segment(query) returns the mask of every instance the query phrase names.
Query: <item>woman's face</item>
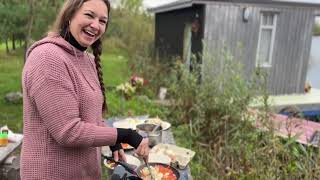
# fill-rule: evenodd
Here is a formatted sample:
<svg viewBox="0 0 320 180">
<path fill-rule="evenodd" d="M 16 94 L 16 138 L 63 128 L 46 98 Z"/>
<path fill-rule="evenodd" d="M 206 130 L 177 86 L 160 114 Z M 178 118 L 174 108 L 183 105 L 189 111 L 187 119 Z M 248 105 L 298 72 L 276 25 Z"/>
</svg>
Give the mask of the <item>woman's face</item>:
<svg viewBox="0 0 320 180">
<path fill-rule="evenodd" d="M 85 2 L 72 18 L 70 22 L 70 31 L 79 44 L 84 47 L 88 47 L 91 45 L 98 39 L 102 36 L 105 31 L 107 22 L 108 20 L 108 10 L 106 4 L 101 0 L 90 0 L 86 2 Z"/>
</svg>

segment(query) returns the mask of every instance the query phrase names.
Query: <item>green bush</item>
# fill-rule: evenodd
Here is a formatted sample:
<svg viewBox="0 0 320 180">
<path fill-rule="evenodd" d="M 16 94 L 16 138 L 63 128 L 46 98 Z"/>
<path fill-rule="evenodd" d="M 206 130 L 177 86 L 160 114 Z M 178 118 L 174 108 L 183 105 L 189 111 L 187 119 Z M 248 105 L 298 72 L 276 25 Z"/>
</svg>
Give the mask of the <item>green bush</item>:
<svg viewBox="0 0 320 180">
<path fill-rule="evenodd" d="M 140 6 L 142 2 L 141 0 L 130 1 L 128 0 L 122 0 L 119 7 L 112 9 L 111 14 L 111 19 L 104 43 L 104 52 L 113 54 L 116 53 L 126 54 L 127 60 L 128 58 L 127 64 L 129 68 L 129 77 L 132 75 L 136 75 L 143 78 L 148 80 L 149 84 L 148 85 L 152 90 L 154 95 L 157 91 L 157 88 L 154 88 L 156 83 L 153 83 L 154 74 L 150 70 L 151 66 L 146 67 L 145 64 L 152 64 L 153 58 L 150 58 L 153 50 L 154 26 L 153 21 L 153 17 L 149 14 L 142 10 Z M 146 92 L 148 95 L 150 98 L 150 93 Z"/>
<path fill-rule="evenodd" d="M 153 17 L 145 12 L 143 11 L 137 11 L 129 9 L 129 7 L 125 6 L 120 6 L 120 7 L 112 10 L 110 25 L 109 26 L 106 37 L 107 41 L 107 46 L 109 50 L 125 49 L 130 56 L 129 63 L 133 64 L 133 56 L 138 55 L 140 51 L 143 51 L 154 48 L 150 46 L 153 42 L 153 36 L 154 32 L 153 23 Z"/>
<path fill-rule="evenodd" d="M 320 175 L 317 169 L 320 163 L 320 157 L 317 149 L 302 146 L 296 143 L 294 137 L 284 140 L 275 136 L 271 127 L 266 131 L 258 130 L 254 124 L 258 118 L 265 125 L 271 124 L 269 121 L 269 110 L 267 102 L 268 95 L 266 89 L 266 75 L 260 68 L 249 78 L 244 78 L 241 65 L 228 52 L 224 51 L 222 53 L 204 55 L 203 59 L 204 63 L 204 68 L 202 72 L 202 80 L 200 84 L 198 78 L 199 74 L 193 73 L 189 73 L 187 69 L 183 64 L 179 63 L 173 73 L 170 89 L 170 93 L 174 100 L 174 105 L 171 109 L 169 118 L 174 119 L 179 128 L 175 131 L 177 142 L 196 151 L 196 155 L 191 165 L 193 176 L 199 179 L 217 178 L 226 179 L 234 178 L 245 179 L 318 179 Z M 266 105 L 253 120 L 248 112 L 249 104 L 259 94 Z"/>
<path fill-rule="evenodd" d="M 313 30 L 313 35 L 316 36 L 320 36 L 320 24 L 316 23 Z"/>
<path fill-rule="evenodd" d="M 166 117 L 167 111 L 165 108 L 157 106 L 146 96 L 134 96 L 130 99 L 129 100 L 123 99 L 125 98 L 115 91 L 110 91 L 107 95 L 107 99 L 109 112 L 108 113 L 108 117 L 121 116 L 133 116 L 148 115 L 152 117 L 158 116 L 163 118 Z"/>
</svg>

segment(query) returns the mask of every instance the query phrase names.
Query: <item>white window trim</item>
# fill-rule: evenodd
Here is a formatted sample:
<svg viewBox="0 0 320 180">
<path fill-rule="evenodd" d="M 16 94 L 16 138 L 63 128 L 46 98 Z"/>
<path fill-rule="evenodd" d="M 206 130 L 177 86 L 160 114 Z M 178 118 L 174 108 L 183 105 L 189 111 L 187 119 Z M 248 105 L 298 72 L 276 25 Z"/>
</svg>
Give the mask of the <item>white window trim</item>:
<svg viewBox="0 0 320 180">
<path fill-rule="evenodd" d="M 256 55 L 256 67 L 260 66 L 261 67 L 272 67 L 272 58 L 274 45 L 275 37 L 277 22 L 277 15 L 276 13 L 272 14 L 274 15 L 273 21 L 273 25 L 272 26 L 268 25 L 263 25 L 263 11 L 260 15 L 260 22 L 258 43 Z M 261 35 L 262 29 L 270 29 L 272 30 L 271 41 L 270 49 L 269 54 L 269 58 L 267 63 L 259 64 L 258 58 L 259 58 L 260 43 L 261 39 Z"/>
</svg>

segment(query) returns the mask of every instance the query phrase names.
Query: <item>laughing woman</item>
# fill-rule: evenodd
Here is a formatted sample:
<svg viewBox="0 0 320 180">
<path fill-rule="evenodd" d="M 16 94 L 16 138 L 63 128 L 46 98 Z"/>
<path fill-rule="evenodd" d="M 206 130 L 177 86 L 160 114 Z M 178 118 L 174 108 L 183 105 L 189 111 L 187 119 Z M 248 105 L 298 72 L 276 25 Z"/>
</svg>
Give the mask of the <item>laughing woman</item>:
<svg viewBox="0 0 320 180">
<path fill-rule="evenodd" d="M 21 179 L 26 180 L 32 179 L 61 180 L 94 180 L 101 179 L 101 152 L 99 147 L 109 145 L 113 151 L 115 156 L 125 160 L 123 150 L 119 149 L 119 143 L 123 142 L 131 145 L 136 148 L 136 153 L 145 158 L 149 155 L 148 139 L 144 139 L 138 134 L 131 130 L 113 128 L 104 126 L 102 114 L 106 109 L 105 91 L 100 60 L 102 45 L 101 37 L 107 29 L 110 9 L 110 3 L 106 0 L 67 0 L 57 18 L 53 29 L 48 36 L 32 45 L 28 51 L 26 63 L 23 70 L 22 81 L 23 86 L 24 136 L 21 157 Z M 87 47 L 92 49 L 93 55 L 86 52 Z"/>
</svg>

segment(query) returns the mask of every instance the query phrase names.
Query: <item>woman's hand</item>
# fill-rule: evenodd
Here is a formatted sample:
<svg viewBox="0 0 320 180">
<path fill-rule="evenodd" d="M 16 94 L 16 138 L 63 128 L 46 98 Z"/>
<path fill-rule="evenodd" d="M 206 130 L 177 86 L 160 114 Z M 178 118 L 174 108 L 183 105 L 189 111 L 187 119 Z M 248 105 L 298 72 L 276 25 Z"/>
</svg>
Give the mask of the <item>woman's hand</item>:
<svg viewBox="0 0 320 180">
<path fill-rule="evenodd" d="M 120 150 L 117 150 L 113 152 L 113 156 L 115 161 L 119 161 L 119 159 L 124 160 L 122 161 L 127 162 L 127 160 L 123 149 L 118 149 Z"/>
<path fill-rule="evenodd" d="M 143 158 L 148 159 L 149 151 L 149 147 L 148 142 L 149 142 L 148 138 L 143 138 L 143 139 L 136 150 L 135 149 L 135 153 L 139 156 Z"/>
</svg>

